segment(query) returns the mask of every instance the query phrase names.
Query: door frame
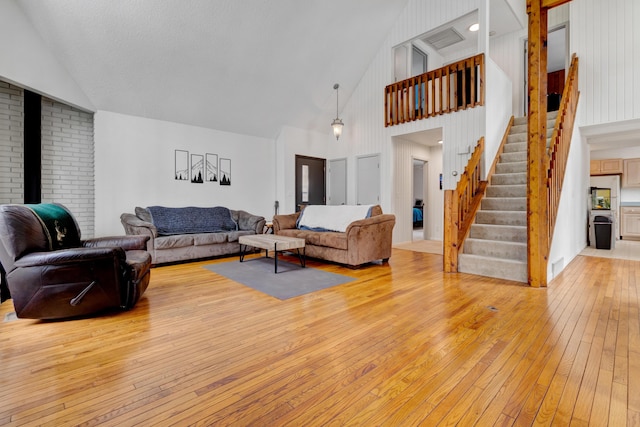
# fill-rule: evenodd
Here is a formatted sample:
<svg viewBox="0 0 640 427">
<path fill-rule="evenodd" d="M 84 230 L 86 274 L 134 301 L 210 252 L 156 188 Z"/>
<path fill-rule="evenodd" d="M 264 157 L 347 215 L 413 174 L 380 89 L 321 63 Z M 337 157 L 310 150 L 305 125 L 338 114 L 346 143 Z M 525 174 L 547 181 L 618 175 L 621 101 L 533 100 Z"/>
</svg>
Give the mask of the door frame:
<svg viewBox="0 0 640 427">
<path fill-rule="evenodd" d="M 317 161 L 321 161 L 323 166 L 323 170 L 322 172 L 323 176 L 322 183 L 322 204 L 326 204 L 326 189 L 327 185 L 326 163 L 326 159 L 317 157 L 296 154 L 294 164 L 294 177 L 295 175 L 294 189 L 295 193 L 294 197 L 295 203 L 295 208 L 296 212 L 300 210 L 302 205 L 304 204 L 300 198 L 299 200 L 299 189 L 302 184 L 303 183 L 299 183 L 298 161 L 302 159 L 307 159 Z"/>
</svg>

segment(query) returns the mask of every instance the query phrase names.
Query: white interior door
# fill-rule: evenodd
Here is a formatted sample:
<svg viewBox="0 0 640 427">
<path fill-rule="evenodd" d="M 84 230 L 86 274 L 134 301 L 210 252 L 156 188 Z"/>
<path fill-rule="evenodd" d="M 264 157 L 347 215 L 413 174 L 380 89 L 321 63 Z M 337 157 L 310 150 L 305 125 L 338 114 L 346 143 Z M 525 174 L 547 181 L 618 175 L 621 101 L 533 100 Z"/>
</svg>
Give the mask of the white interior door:
<svg viewBox="0 0 640 427">
<path fill-rule="evenodd" d="M 347 165 L 346 157 L 342 159 L 329 160 L 329 205 L 344 205 L 347 201 L 347 185 L 346 181 Z"/>
<path fill-rule="evenodd" d="M 374 155 L 362 156 L 357 158 L 357 192 L 356 203 L 359 205 L 374 205 L 380 203 L 380 170 L 379 166 L 380 162 L 380 157 L 378 153 Z"/>
<path fill-rule="evenodd" d="M 404 46 L 399 46 L 394 49 L 394 75 L 395 81 L 399 81 L 408 78 L 408 70 L 407 66 L 408 62 L 408 57 L 407 48 Z"/>
</svg>

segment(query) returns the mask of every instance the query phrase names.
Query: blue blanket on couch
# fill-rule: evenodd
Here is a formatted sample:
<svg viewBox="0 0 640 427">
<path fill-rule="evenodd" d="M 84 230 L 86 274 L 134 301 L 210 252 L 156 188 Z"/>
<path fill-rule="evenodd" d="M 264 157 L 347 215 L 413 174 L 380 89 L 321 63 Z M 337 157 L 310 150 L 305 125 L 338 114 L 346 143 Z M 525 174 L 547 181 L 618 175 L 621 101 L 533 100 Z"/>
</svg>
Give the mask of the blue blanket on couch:
<svg viewBox="0 0 640 427">
<path fill-rule="evenodd" d="M 147 208 L 151 215 L 152 222 L 160 235 L 190 234 L 195 233 L 220 232 L 238 230 L 236 222 L 232 218 L 230 210 L 224 207 L 213 207 L 209 208 L 197 207 L 185 207 L 177 208 L 158 206 L 152 206 Z"/>
</svg>

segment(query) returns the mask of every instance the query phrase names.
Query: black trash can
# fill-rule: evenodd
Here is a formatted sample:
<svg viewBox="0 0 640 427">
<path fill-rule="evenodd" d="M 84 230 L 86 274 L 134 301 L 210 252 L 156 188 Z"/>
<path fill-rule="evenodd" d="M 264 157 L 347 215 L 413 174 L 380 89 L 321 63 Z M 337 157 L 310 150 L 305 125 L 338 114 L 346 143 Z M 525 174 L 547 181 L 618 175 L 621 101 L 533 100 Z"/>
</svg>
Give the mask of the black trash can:
<svg viewBox="0 0 640 427">
<path fill-rule="evenodd" d="M 593 225 L 594 223 L 595 231 L 596 249 L 611 249 L 611 243 L 612 223 L 611 218 L 604 216 L 596 216 L 595 215 Z"/>
</svg>

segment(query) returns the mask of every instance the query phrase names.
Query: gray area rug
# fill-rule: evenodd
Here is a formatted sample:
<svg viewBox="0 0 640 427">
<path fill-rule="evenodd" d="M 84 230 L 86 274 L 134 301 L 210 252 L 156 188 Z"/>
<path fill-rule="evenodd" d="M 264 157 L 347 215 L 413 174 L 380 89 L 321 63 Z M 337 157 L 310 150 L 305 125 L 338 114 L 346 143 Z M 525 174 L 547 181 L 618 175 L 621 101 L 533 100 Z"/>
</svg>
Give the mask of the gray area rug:
<svg viewBox="0 0 640 427">
<path fill-rule="evenodd" d="M 284 300 L 349 282 L 356 279 L 351 277 L 307 267 L 303 269 L 299 264 L 291 263 L 278 259 L 278 273 L 274 274 L 274 259 L 261 257 L 248 259 L 241 263 L 238 260 L 204 266 L 209 270 L 254 289 L 279 299 Z"/>
</svg>

